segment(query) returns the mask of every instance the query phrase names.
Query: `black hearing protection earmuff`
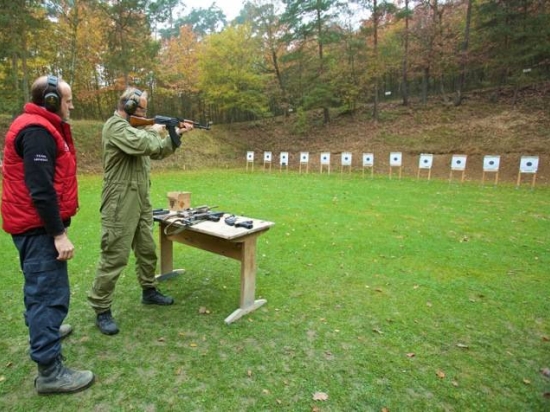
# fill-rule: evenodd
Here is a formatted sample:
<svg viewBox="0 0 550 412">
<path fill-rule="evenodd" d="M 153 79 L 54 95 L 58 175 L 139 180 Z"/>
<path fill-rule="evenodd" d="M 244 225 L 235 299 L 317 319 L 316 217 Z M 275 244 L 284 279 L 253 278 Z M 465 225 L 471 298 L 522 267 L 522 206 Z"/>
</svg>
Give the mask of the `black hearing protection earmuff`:
<svg viewBox="0 0 550 412">
<path fill-rule="evenodd" d="M 133 115 L 135 113 L 139 106 L 140 102 L 140 98 L 142 94 L 141 90 L 136 89 L 135 90 L 125 103 L 124 107 L 124 111 L 129 115 Z"/>
<path fill-rule="evenodd" d="M 61 101 L 58 91 L 58 79 L 56 76 L 48 75 L 47 80 L 47 86 L 44 91 L 43 99 L 44 103 L 44 107 L 49 111 L 54 113 L 58 111 L 60 107 Z"/>
</svg>

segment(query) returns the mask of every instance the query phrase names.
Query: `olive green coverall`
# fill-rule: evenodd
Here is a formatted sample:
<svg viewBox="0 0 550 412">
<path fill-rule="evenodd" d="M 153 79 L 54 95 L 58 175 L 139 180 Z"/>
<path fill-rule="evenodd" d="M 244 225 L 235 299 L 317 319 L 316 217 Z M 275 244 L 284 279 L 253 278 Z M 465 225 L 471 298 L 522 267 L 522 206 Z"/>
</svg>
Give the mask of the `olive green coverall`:
<svg viewBox="0 0 550 412">
<path fill-rule="evenodd" d="M 133 249 L 136 260 L 136 274 L 139 283 L 143 289 L 156 287 L 155 271 L 157 262 L 156 246 L 153 236 L 153 216 L 149 192 L 150 188 L 150 159 L 162 159 L 174 153 L 175 148 L 169 136 L 161 137 L 157 132 L 132 127 L 126 119 L 116 113 L 105 123 L 102 133 L 103 163 L 104 175 L 100 208 L 101 218 L 101 252 L 94 282 L 88 296 L 89 303 L 96 313 L 103 313 L 111 308 L 116 283 L 121 273 L 128 263 L 130 253 Z"/>
</svg>

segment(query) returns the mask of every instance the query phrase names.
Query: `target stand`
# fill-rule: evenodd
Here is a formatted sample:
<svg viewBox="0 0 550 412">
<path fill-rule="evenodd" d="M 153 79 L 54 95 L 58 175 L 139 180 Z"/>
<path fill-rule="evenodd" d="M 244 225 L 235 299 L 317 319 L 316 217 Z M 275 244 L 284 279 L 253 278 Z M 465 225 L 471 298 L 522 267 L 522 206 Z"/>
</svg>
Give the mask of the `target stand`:
<svg viewBox="0 0 550 412">
<path fill-rule="evenodd" d="M 516 185 L 517 189 L 521 184 L 523 174 L 532 174 L 531 184 L 531 188 L 535 187 L 539 158 L 538 156 L 522 156 L 520 160 L 520 165 Z"/>
<path fill-rule="evenodd" d="M 421 172 L 421 170 L 428 170 L 427 176 L 428 182 L 431 178 L 431 172 L 433 161 L 433 155 L 431 154 L 421 154 L 419 158 L 419 162 L 417 174 L 417 180 L 419 180 Z"/>
<path fill-rule="evenodd" d="M 264 161 L 263 166 L 264 172 L 267 168 L 269 172 L 271 172 L 272 162 L 272 153 L 270 152 L 264 152 Z"/>
<path fill-rule="evenodd" d="M 302 168 L 305 167 L 305 173 L 307 174 L 309 171 L 309 153 L 307 152 L 301 152 L 300 154 L 299 171 L 300 175 L 302 172 Z"/>
<path fill-rule="evenodd" d="M 348 173 L 351 174 L 352 166 L 352 154 L 348 152 L 343 152 L 341 155 L 341 176 L 345 170 L 343 169 L 347 169 Z"/>
<path fill-rule="evenodd" d="M 252 172 L 254 169 L 254 153 L 253 151 L 249 151 L 247 152 L 246 161 L 246 170 L 248 173 L 249 167 Z"/>
<path fill-rule="evenodd" d="M 392 152 L 391 154 L 390 152 L 389 167 L 389 178 L 392 179 L 393 169 L 396 168 L 398 169 L 399 177 L 400 180 L 402 176 L 402 153 L 400 152 Z"/>
<path fill-rule="evenodd" d="M 325 153 L 321 153 L 320 158 L 320 173 L 322 174 L 325 169 L 326 169 L 328 174 L 330 174 L 330 153 L 326 152 Z"/>
<path fill-rule="evenodd" d="M 483 166 L 482 182 L 482 186 L 484 185 L 485 179 L 487 173 L 492 173 L 494 176 L 494 186 L 498 185 L 499 176 L 499 172 L 500 156 L 498 155 L 488 155 L 484 157 Z"/>
<path fill-rule="evenodd" d="M 363 153 L 363 168 L 362 173 L 364 178 L 365 173 L 365 169 L 370 169 L 370 174 L 372 179 L 373 178 L 374 168 L 374 157 L 373 153 Z"/>
<path fill-rule="evenodd" d="M 461 173 L 461 183 L 463 183 L 465 179 L 465 174 L 467 158 L 467 155 L 453 155 L 451 161 L 451 168 L 449 176 L 449 184 L 452 180 L 453 178 L 453 174 L 455 171 Z"/>
</svg>

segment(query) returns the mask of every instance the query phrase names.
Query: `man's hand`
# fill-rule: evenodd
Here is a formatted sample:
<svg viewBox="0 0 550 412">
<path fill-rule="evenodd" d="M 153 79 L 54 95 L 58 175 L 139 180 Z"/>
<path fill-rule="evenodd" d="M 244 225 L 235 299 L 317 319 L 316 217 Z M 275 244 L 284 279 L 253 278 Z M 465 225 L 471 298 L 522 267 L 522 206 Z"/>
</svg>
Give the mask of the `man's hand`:
<svg viewBox="0 0 550 412">
<path fill-rule="evenodd" d="M 66 232 L 63 233 L 54 237 L 54 241 L 56 249 L 58 253 L 57 260 L 64 261 L 69 260 L 74 257 L 74 247 L 72 243 L 69 239 Z"/>
<path fill-rule="evenodd" d="M 181 125 L 179 126 L 184 126 L 176 129 L 177 133 L 180 135 L 186 132 L 191 131 L 194 127 L 192 123 L 184 122 L 179 124 Z"/>
</svg>

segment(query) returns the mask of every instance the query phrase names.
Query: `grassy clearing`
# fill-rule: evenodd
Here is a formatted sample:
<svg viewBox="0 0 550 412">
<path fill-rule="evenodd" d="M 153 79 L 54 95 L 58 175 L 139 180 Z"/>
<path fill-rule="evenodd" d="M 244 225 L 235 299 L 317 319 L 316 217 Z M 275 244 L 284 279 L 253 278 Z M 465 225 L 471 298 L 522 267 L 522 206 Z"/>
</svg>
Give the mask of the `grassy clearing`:
<svg viewBox="0 0 550 412">
<path fill-rule="evenodd" d="M 550 367 L 548 272 L 550 256 L 550 187 L 516 188 L 511 185 L 487 186 L 410 179 L 362 178 L 360 174 L 346 175 L 214 171 L 154 173 L 151 193 L 155 206 L 164 207 L 168 190 L 191 191 L 193 205 L 217 205 L 219 210 L 275 221 L 276 225 L 259 239 L 257 296 L 269 300 L 262 308 L 229 326 L 222 321 L 239 305 L 239 269 L 237 261 L 175 244 L 175 267 L 185 267 L 187 274 L 161 283 L 161 289 L 175 297 L 176 305 L 166 308 L 143 307 L 139 302 L 140 292 L 130 266 L 119 281 L 113 311 L 122 332 L 114 337 L 103 336 L 96 330 L 86 299 L 98 257 L 100 176 L 84 176 L 80 178 L 81 208 L 70 234 L 79 252 L 71 264 L 73 300 L 68 321 L 78 329 L 63 345 L 69 366 L 92 368 L 98 380 L 90 390 L 71 396 L 38 397 L 31 386 L 36 369 L 27 356 L 27 335 L 22 316 L 21 278 L 15 249 L 8 235 L 0 235 L 0 257 L 5 262 L 0 291 L 0 353 L 0 409 L 18 411 L 38 410 L 151 411 L 382 411 L 540 411 L 549 409 L 550 379 L 541 375 L 541 369 Z M 328 394 L 327 401 L 313 401 L 316 391 Z M 206 307 L 210 314 L 199 314 L 199 308 Z"/>
</svg>

